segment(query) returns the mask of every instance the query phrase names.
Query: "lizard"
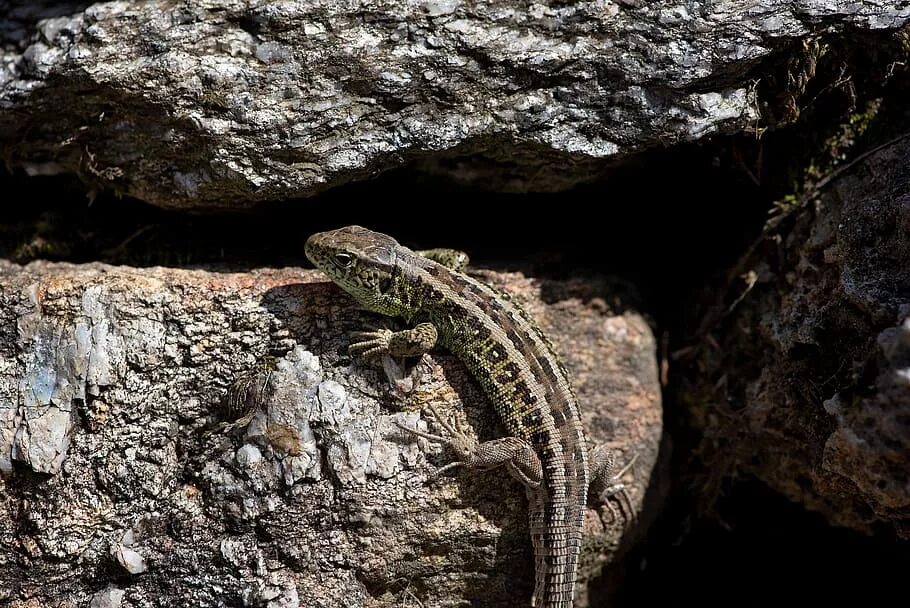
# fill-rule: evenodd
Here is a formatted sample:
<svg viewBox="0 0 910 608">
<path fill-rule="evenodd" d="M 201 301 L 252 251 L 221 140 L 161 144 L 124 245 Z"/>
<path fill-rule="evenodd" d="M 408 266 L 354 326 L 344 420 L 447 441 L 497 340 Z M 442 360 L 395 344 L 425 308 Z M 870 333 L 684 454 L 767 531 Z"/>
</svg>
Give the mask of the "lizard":
<svg viewBox="0 0 910 608">
<path fill-rule="evenodd" d="M 612 453 L 595 463 L 588 450 L 577 401 L 566 370 L 545 335 L 527 313 L 508 296 L 462 272 L 468 257 L 437 248 L 422 256 L 387 236 L 356 225 L 311 235 L 305 244 L 305 253 L 311 262 L 360 304 L 374 313 L 401 318 L 414 328 L 398 331 L 386 328 L 356 333 L 348 350 L 364 358 L 380 355 L 403 357 L 423 355 L 438 343 L 452 351 L 471 371 L 502 420 L 510 436 L 481 443 L 441 419 L 433 409 L 433 413 L 451 437 L 446 438 L 403 427 L 406 431 L 448 444 L 460 459 L 436 472 L 460 465 L 488 468 L 504 466 L 524 484 L 529 502 L 529 526 L 535 560 L 535 583 L 531 605 L 538 608 L 572 608 L 588 490 L 595 472 L 607 478 L 605 495 L 622 494 L 632 513 L 631 503 L 622 483 L 616 483 L 632 464 L 635 458 L 619 471 Z"/>
</svg>

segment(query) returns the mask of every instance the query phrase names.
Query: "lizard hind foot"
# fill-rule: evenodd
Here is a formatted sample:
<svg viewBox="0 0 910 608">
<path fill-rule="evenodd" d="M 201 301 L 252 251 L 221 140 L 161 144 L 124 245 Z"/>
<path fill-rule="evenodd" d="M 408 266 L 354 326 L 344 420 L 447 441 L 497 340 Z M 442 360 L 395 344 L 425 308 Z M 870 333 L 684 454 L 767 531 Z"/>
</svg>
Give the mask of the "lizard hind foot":
<svg viewBox="0 0 910 608">
<path fill-rule="evenodd" d="M 543 466 L 533 447 L 527 442 L 517 437 L 509 436 L 491 440 L 481 443 L 471 434 L 464 432 L 457 417 L 454 425 L 441 416 L 432 405 L 427 405 L 430 411 L 449 436 L 435 435 L 401 426 L 408 432 L 448 446 L 456 453 L 457 460 L 436 470 L 431 479 L 437 478 L 440 474 L 460 466 L 478 469 L 491 469 L 503 466 L 517 479 L 530 489 L 540 488 L 544 478 Z"/>
<path fill-rule="evenodd" d="M 435 443 L 442 444 L 451 448 L 456 454 L 458 459 L 444 466 L 438 468 L 428 476 L 428 481 L 435 481 L 444 473 L 459 467 L 468 465 L 473 462 L 479 444 L 473 437 L 462 430 L 460 424 L 457 420 L 454 425 L 450 423 L 440 415 L 433 405 L 426 406 L 437 421 L 450 436 L 445 436 L 433 434 L 409 427 L 396 422 L 396 426 L 408 433 Z"/>
<path fill-rule="evenodd" d="M 624 517 L 630 522 L 634 522 L 637 518 L 637 513 L 625 483 L 620 480 L 633 466 L 640 454 L 636 452 L 626 464 L 620 467 L 616 452 L 611 450 L 598 453 L 592 459 L 592 493 L 602 501 L 610 511 L 613 523 Z M 610 499 L 615 497 L 618 507 L 614 506 Z"/>
<path fill-rule="evenodd" d="M 601 495 L 604 502 L 611 514 L 611 523 L 615 523 L 625 517 L 631 523 L 635 521 L 637 517 L 631 498 L 624 484 L 617 484 L 606 489 Z M 619 507 L 614 506 L 608 499 L 615 496 L 617 500 Z"/>
</svg>

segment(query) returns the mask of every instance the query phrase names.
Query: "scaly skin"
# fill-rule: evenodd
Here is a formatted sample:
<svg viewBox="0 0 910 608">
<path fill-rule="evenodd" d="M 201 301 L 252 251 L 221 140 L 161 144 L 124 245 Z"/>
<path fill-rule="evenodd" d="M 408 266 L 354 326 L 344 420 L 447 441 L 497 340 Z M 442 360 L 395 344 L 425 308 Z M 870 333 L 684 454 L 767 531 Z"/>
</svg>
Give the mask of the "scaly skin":
<svg viewBox="0 0 910 608">
<path fill-rule="evenodd" d="M 530 531 L 536 561 L 535 591 L 530 605 L 545 608 L 568 608 L 572 606 L 585 507 L 590 480 L 590 466 L 577 403 L 564 369 L 545 336 L 527 314 L 507 297 L 468 276 L 419 255 L 385 235 L 354 226 L 310 236 L 305 246 L 307 257 L 330 278 L 370 310 L 418 324 L 411 335 L 373 332 L 374 339 L 361 343 L 361 350 L 370 353 L 414 354 L 428 349 L 437 340 L 459 357 L 474 374 L 512 437 L 481 444 L 460 454 L 466 464 L 489 467 L 504 464 L 525 484 L 529 501 Z M 395 339 L 413 344 L 395 346 Z"/>
</svg>

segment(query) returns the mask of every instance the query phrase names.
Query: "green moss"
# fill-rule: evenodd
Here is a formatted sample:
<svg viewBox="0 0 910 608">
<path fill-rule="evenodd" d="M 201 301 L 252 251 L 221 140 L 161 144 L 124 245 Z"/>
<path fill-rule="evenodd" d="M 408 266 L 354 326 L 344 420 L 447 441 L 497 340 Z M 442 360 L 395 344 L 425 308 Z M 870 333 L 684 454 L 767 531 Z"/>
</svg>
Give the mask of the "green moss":
<svg viewBox="0 0 910 608">
<path fill-rule="evenodd" d="M 809 158 L 805 167 L 800 172 L 801 178 L 793 181 L 791 191 L 773 202 L 765 228 L 766 233 L 771 231 L 779 224 L 781 220 L 813 199 L 815 190 L 826 180 L 829 175 L 843 165 L 850 158 L 856 156 L 853 152 L 858 142 L 875 122 L 882 104 L 882 98 L 875 98 L 866 102 L 861 110 L 850 113 L 832 135 L 824 139 L 817 152 Z"/>
</svg>

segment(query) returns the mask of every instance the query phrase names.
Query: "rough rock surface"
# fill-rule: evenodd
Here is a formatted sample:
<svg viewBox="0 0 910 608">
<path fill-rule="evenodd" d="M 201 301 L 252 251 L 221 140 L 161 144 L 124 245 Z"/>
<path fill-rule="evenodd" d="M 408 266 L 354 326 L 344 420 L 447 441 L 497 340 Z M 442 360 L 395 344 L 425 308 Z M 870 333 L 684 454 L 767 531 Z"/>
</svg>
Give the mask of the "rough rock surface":
<svg viewBox="0 0 910 608">
<path fill-rule="evenodd" d="M 773 63 L 790 61 L 795 40 L 900 27 L 910 19 L 910 5 L 888 1 L 700 2 L 461 2 L 457 0 L 372 0 L 364 2 L 281 0 L 142 1 L 0 3 L 0 108 L 0 137 L 6 162 L 35 174 L 77 173 L 96 188 L 110 189 L 164 206 L 223 207 L 308 195 L 412 161 L 445 163 L 448 156 L 481 155 L 497 163 L 493 172 L 466 165 L 457 171 L 463 179 L 476 170 L 478 180 L 489 188 L 563 189 L 596 175 L 609 159 L 647 148 L 756 126 L 762 102 L 754 91 Z"/>
<path fill-rule="evenodd" d="M 37 262 L 24 267 L 0 263 L 0 563 L 0 603 L 16 606 L 217 606 L 232 605 L 333 607 L 426 606 L 515 606 L 516 598 L 530 597 L 533 577 L 523 489 L 504 472 L 462 472 L 428 484 L 429 474 L 452 457 L 445 450 L 401 432 L 395 422 L 439 432 L 438 424 L 420 411 L 429 402 L 489 439 L 502 431 L 477 385 L 457 359 L 442 351 L 415 362 L 403 381 L 392 386 L 381 368 L 352 361 L 346 353 L 349 332 L 376 321 L 313 271 L 290 269 L 236 273 Z M 517 274 L 485 274 L 486 278 L 514 294 L 542 324 L 565 359 L 583 405 L 586 427 L 594 440 L 639 457 L 627 480 L 636 510 L 658 504 L 661 489 L 654 471 L 662 429 L 653 337 L 644 319 L 627 307 L 618 291 L 591 283 L 534 281 Z M 587 583 L 643 525 L 628 526 L 599 501 L 589 510 L 579 594 L 586 606 Z M 259 406 L 249 424 L 224 429 L 246 402 Z"/>
<path fill-rule="evenodd" d="M 885 524 L 905 538 L 910 537 L 910 193 L 907 160 L 910 156 L 910 138 L 905 137 L 857 163 L 829 184 L 815 202 L 781 223 L 778 233 L 748 263 L 737 292 L 745 294 L 734 310 L 712 334 L 714 346 L 703 349 L 700 372 L 689 396 L 695 403 L 715 405 L 723 415 L 706 415 L 706 454 L 718 475 L 727 469 L 716 465 L 732 454 L 732 463 L 754 474 L 785 495 L 825 515 L 833 523 L 868 531 Z"/>
</svg>

